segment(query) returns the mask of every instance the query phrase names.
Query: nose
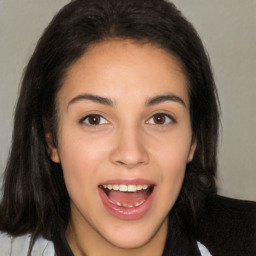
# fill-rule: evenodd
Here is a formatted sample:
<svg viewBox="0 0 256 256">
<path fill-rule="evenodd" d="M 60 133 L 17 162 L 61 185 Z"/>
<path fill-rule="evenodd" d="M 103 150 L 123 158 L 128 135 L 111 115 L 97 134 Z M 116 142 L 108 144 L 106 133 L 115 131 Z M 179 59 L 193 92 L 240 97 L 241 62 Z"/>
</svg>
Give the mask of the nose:
<svg viewBox="0 0 256 256">
<path fill-rule="evenodd" d="M 144 164 L 148 164 L 149 158 L 143 138 L 142 134 L 135 128 L 130 128 L 128 129 L 124 129 L 120 131 L 116 137 L 116 142 L 114 147 L 110 155 L 110 159 L 112 163 L 126 167 L 128 169 L 132 169 Z"/>
</svg>

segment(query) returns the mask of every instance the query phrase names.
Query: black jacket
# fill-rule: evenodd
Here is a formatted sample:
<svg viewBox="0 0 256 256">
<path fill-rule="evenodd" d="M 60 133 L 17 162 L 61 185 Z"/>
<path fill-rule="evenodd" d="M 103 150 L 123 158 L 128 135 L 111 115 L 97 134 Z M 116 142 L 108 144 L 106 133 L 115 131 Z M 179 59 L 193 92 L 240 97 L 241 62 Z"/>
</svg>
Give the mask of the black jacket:
<svg viewBox="0 0 256 256">
<path fill-rule="evenodd" d="M 213 256 L 256 256 L 256 202 L 231 199 L 219 196 L 213 196 L 206 201 L 205 211 L 201 220 L 197 236 L 198 240 L 207 247 Z"/>
</svg>

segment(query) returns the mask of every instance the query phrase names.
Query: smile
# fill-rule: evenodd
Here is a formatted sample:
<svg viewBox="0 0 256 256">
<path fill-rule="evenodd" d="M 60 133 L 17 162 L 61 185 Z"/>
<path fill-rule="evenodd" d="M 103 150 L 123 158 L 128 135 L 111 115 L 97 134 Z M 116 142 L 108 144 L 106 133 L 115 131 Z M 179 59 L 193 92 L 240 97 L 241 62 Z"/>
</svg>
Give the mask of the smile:
<svg viewBox="0 0 256 256">
<path fill-rule="evenodd" d="M 112 214 L 119 218 L 124 219 L 136 219 L 142 217 L 150 208 L 152 201 L 153 194 L 154 189 L 154 185 L 142 183 L 143 184 L 125 184 L 107 183 L 105 184 L 99 185 L 99 193 L 106 209 Z"/>
<path fill-rule="evenodd" d="M 118 190 L 122 192 L 134 192 L 142 190 L 145 190 L 153 186 L 145 184 L 141 185 L 121 185 L 123 184 L 119 185 L 115 184 L 113 185 L 107 184 L 109 185 L 102 185 L 104 189 L 113 190 L 117 191 Z"/>
</svg>

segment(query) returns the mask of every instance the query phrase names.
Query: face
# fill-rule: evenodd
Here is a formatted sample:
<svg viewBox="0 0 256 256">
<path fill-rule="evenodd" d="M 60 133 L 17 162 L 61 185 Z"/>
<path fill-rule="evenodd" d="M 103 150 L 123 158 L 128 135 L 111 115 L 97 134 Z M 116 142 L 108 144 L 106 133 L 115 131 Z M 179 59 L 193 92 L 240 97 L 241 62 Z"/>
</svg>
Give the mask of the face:
<svg viewBox="0 0 256 256">
<path fill-rule="evenodd" d="M 76 231 L 88 237 L 98 237 L 113 246 L 124 248 L 132 248 L 139 247 L 151 242 L 157 237 L 165 237 L 168 223 L 167 216 L 178 196 L 183 182 L 187 163 L 192 160 L 195 146 L 191 143 L 192 137 L 189 110 L 189 101 L 185 76 L 178 61 L 165 51 L 153 45 L 147 44 L 140 44 L 126 40 L 113 40 L 94 45 L 71 67 L 57 96 L 58 118 L 58 148 L 52 148 L 52 160 L 61 163 L 67 188 L 71 201 L 71 224 Z"/>
</svg>

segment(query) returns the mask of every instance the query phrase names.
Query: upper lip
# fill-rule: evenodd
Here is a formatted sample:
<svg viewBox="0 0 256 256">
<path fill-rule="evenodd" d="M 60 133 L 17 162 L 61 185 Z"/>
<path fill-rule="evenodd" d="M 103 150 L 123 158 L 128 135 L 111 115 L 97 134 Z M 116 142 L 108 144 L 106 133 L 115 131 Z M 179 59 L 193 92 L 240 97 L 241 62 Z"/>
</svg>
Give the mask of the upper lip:
<svg viewBox="0 0 256 256">
<path fill-rule="evenodd" d="M 155 185 L 155 184 L 152 180 L 142 179 L 110 179 L 112 180 L 107 180 L 105 181 L 100 183 L 99 186 L 103 185 L 112 184 L 116 184 L 121 185 L 119 184 L 128 185 L 141 185 L 145 184 L 150 185 Z"/>
</svg>

